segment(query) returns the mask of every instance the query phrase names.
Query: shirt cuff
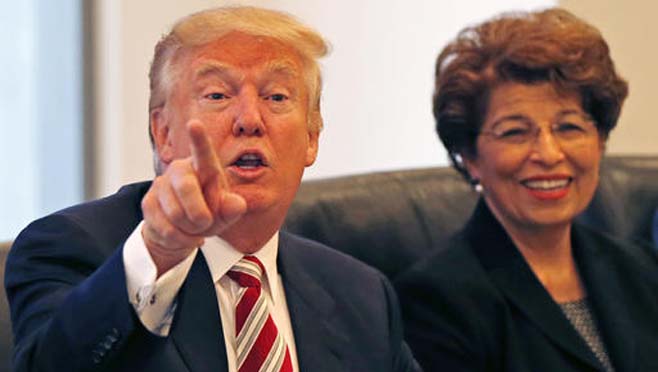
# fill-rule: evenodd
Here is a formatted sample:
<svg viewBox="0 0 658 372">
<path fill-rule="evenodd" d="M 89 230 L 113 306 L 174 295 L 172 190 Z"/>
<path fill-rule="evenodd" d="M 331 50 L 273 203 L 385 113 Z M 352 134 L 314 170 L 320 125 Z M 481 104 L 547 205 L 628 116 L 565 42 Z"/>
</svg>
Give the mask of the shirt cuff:
<svg viewBox="0 0 658 372">
<path fill-rule="evenodd" d="M 141 234 L 143 221 L 135 229 L 124 243 L 123 252 L 123 258 L 126 276 L 127 288 L 129 299 L 142 324 L 152 333 L 159 336 L 167 336 L 171 325 L 176 306 L 176 296 L 187 276 L 198 250 L 197 248 L 184 260 L 169 270 L 156 280 L 157 268 L 144 242 Z"/>
</svg>

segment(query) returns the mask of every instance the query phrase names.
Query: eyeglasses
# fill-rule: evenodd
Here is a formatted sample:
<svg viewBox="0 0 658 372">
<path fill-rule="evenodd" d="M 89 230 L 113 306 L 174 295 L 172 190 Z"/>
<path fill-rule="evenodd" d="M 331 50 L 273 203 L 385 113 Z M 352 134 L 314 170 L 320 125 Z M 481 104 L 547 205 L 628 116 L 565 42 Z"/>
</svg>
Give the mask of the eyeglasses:
<svg viewBox="0 0 658 372">
<path fill-rule="evenodd" d="M 495 123 L 492 130 L 480 131 L 479 134 L 492 137 L 494 141 L 504 145 L 517 146 L 525 146 L 533 144 L 537 141 L 542 128 L 536 125 L 527 118 L 523 116 L 511 116 L 503 119 Z M 562 117 L 556 122 L 550 125 L 550 130 L 553 137 L 561 147 L 577 147 L 586 144 L 591 143 L 591 140 L 597 138 L 598 132 L 593 120 L 581 114 L 569 114 Z"/>
</svg>

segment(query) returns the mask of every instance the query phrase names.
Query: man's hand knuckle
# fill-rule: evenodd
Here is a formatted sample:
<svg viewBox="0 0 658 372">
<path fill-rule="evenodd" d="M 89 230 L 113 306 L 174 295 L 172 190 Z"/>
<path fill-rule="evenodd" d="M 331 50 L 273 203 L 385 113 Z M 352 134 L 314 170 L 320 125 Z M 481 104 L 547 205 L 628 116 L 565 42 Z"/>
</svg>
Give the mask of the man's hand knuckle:
<svg viewBox="0 0 658 372">
<path fill-rule="evenodd" d="M 171 222 L 179 226 L 185 222 L 185 214 L 183 210 L 177 205 L 173 205 L 169 207 L 168 216 Z"/>
<path fill-rule="evenodd" d="M 161 226 L 160 229 L 159 233 L 163 239 L 164 240 L 169 243 L 173 242 L 173 241 L 177 240 L 178 234 L 176 230 L 173 226 Z"/>
<path fill-rule="evenodd" d="M 194 193 L 198 187 L 198 183 L 196 177 L 192 174 L 188 173 L 182 177 L 177 181 L 176 187 L 180 195 L 186 197 Z"/>
<path fill-rule="evenodd" d="M 211 221 L 211 216 L 207 212 L 200 208 L 196 208 L 190 211 L 190 219 L 197 225 L 203 228 L 207 227 L 207 226 Z"/>
</svg>

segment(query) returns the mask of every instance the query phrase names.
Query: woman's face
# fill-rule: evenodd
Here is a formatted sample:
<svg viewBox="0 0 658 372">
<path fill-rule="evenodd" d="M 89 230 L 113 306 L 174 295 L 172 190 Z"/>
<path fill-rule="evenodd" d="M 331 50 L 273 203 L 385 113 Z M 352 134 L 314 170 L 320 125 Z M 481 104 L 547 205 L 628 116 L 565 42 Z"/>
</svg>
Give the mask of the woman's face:
<svg viewBox="0 0 658 372">
<path fill-rule="evenodd" d="M 570 224 L 574 217 L 585 209 L 592 197 L 597 186 L 600 160 L 604 149 L 604 140 L 597 130 L 595 124 L 583 110 L 580 95 L 558 93 L 550 83 L 528 84 L 510 82 L 499 85 L 492 90 L 484 122 L 476 143 L 477 153 L 475 158 L 465 159 L 466 166 L 471 176 L 481 183 L 485 200 L 492 211 L 506 228 L 532 228 Z"/>
</svg>

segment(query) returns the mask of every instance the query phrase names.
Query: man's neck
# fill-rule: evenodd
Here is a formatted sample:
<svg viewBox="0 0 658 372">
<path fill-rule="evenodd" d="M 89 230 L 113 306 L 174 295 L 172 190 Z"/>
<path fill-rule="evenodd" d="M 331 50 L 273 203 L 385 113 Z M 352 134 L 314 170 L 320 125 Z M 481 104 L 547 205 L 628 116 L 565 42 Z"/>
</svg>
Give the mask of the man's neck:
<svg viewBox="0 0 658 372">
<path fill-rule="evenodd" d="M 245 254 L 253 254 L 262 248 L 282 226 L 285 216 L 281 217 L 276 217 L 266 214 L 250 214 L 248 213 L 233 225 L 223 232 L 220 237 L 225 240 L 237 250 Z"/>
</svg>

